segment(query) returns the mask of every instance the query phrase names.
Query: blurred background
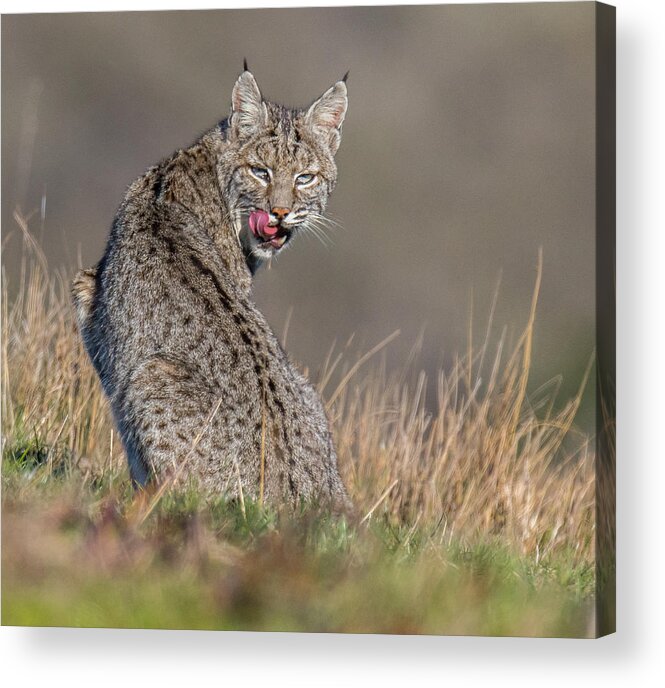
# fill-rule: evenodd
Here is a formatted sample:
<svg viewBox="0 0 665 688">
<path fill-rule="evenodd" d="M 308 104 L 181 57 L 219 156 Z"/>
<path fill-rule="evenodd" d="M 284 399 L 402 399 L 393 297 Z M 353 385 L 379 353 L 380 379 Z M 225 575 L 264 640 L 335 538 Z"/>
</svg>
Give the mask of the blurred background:
<svg viewBox="0 0 665 688">
<path fill-rule="evenodd" d="M 11 292 L 17 281 L 21 242 L 12 212 L 34 213 L 30 225 L 43 244 L 52 269 L 94 265 L 101 256 L 113 216 L 128 184 L 150 165 L 185 145 L 228 113 L 232 88 L 245 56 L 266 97 L 292 105 L 306 105 L 350 69 L 348 111 L 338 160 L 339 182 L 328 209 L 342 227 L 330 231 L 331 248 L 305 237 L 256 278 L 256 298 L 278 335 L 289 318 L 288 349 L 297 361 L 316 372 L 334 341 L 341 347 L 355 333 L 352 349 L 363 352 L 397 329 L 402 332 L 386 351 L 388 366 L 402 366 L 419 335 L 423 335 L 418 365 L 430 373 L 466 351 L 472 300 L 475 342 L 481 344 L 496 284 L 501 281 L 495 317 L 497 337 L 505 324 L 514 340 L 527 320 L 539 248 L 543 248 L 544 272 L 534 345 L 533 388 L 562 373 L 565 393 L 574 393 L 594 346 L 594 203 L 594 3 L 549 3 L 410 7 L 279 9 L 2 16 L 2 197 L 3 263 Z M 579 421 L 590 429 L 593 423 L 592 393 Z"/>
</svg>

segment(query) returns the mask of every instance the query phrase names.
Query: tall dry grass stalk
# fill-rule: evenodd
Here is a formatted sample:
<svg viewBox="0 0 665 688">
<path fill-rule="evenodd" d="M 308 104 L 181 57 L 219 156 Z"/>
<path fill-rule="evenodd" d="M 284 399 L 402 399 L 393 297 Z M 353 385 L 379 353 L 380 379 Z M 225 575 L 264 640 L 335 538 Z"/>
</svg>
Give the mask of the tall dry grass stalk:
<svg viewBox="0 0 665 688">
<path fill-rule="evenodd" d="M 594 478 L 591 440 L 573 431 L 573 423 L 588 372 L 577 395 L 561 407 L 555 406 L 556 384 L 546 385 L 529 397 L 527 393 L 532 352 L 532 339 L 541 269 L 539 265 L 527 326 L 511 351 L 506 351 L 505 336 L 490 353 L 490 326 L 482 346 L 457 359 L 452 369 L 437 373 L 435 411 L 425 403 L 426 377 L 422 372 L 409 382 L 409 370 L 388 371 L 386 365 L 369 361 L 391 338 L 344 368 L 343 357 L 329 358 L 319 379 L 333 423 L 341 470 L 364 521 L 383 515 L 402 525 L 424 528 L 434 536 L 455 539 L 496 537 L 525 554 L 538 558 L 566 548 L 582 561 L 593 558 L 594 514 Z M 113 438 L 113 426 L 101 388 L 76 332 L 69 303 L 68 280 L 63 274 L 49 275 L 44 255 L 30 235 L 24 219 L 17 216 L 27 250 L 11 302 L 3 273 L 2 384 L 2 421 L 3 447 L 36 438 L 47 448 L 63 451 L 84 469 L 84 476 L 104 473 L 126 477 L 121 447 Z M 335 389 L 328 390 L 335 375 L 342 379 Z"/>
<path fill-rule="evenodd" d="M 77 333 L 69 297 L 69 276 L 62 273 L 50 274 L 45 256 L 30 234 L 25 219 L 16 214 L 15 218 L 22 231 L 24 250 L 17 284 L 10 291 L 3 265 L 2 306 L 2 431 L 3 449 L 13 443 L 36 441 L 45 446 L 68 454 L 78 462 L 92 465 L 93 461 L 102 471 L 117 470 L 123 459 L 119 443 L 113 441 L 113 429 L 107 403 L 98 380 Z"/>
<path fill-rule="evenodd" d="M 379 498 L 381 510 L 403 523 L 438 524 L 441 536 L 453 539 L 498 536 L 523 553 L 539 559 L 564 547 L 583 562 L 593 558 L 594 518 L 594 460 L 592 439 L 577 432 L 572 426 L 593 366 L 591 360 L 574 398 L 557 407 L 558 381 L 553 381 L 527 396 L 532 354 L 532 340 L 542 269 L 541 255 L 527 325 L 512 350 L 505 352 L 505 332 L 490 356 L 489 346 L 492 315 L 482 347 L 474 351 L 471 345 L 450 371 L 439 370 L 436 381 L 436 404 L 433 412 L 426 403 L 427 378 L 421 371 L 414 384 L 406 382 L 406 371 L 388 372 L 384 365 L 344 382 L 336 391 L 333 415 L 337 446 L 344 477 L 357 502 L 371 509 Z M 324 380 L 331 377 L 330 369 L 324 373 Z M 327 368 L 339 365 L 338 359 Z"/>
</svg>

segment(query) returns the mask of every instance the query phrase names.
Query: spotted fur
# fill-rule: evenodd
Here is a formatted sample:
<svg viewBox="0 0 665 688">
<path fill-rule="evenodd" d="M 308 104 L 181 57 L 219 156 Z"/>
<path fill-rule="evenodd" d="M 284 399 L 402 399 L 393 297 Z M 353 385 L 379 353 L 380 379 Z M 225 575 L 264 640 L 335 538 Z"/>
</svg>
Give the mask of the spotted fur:
<svg viewBox="0 0 665 688">
<path fill-rule="evenodd" d="M 253 75 L 245 69 L 233 87 L 231 115 L 194 142 L 150 169 L 130 186 L 114 220 L 105 253 L 95 269 L 79 272 L 71 289 L 81 335 L 110 402 L 127 455 L 132 479 L 139 485 L 173 475 L 196 481 L 209 492 L 259 497 L 276 504 L 324 500 L 345 509 L 350 503 L 341 479 L 327 419 L 319 396 L 288 358 L 251 296 L 252 276 L 262 263 L 283 248 L 268 245 L 250 231 L 247 220 L 253 210 L 265 210 L 278 225 L 284 245 L 320 219 L 337 177 L 334 155 L 339 145 L 347 101 L 345 81 L 338 82 L 308 108 L 290 109 L 263 99 Z"/>
</svg>

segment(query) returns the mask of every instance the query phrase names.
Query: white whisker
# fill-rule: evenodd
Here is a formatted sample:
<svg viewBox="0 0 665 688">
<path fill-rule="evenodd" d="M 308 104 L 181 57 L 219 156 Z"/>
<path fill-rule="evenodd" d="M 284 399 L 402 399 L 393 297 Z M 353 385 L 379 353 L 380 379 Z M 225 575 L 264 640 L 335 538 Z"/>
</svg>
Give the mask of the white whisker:
<svg viewBox="0 0 665 688">
<path fill-rule="evenodd" d="M 314 225 L 308 224 L 310 222 L 306 221 L 299 226 L 305 231 L 305 232 L 318 239 L 321 243 L 321 244 L 327 248 L 332 245 L 332 243 L 325 233 L 321 229 Z"/>
<path fill-rule="evenodd" d="M 310 214 L 318 220 L 335 228 L 339 228 L 343 229 L 345 227 L 341 223 L 334 218 L 328 215 L 324 215 L 313 211 Z"/>
</svg>

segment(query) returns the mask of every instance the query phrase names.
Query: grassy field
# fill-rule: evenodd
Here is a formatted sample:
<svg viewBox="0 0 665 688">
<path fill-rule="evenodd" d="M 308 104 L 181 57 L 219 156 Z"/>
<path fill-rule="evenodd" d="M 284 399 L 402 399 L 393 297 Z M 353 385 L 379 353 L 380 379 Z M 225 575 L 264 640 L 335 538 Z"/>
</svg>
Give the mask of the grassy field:
<svg viewBox="0 0 665 688">
<path fill-rule="evenodd" d="M 491 321 L 476 348 L 470 331 L 468 348 L 451 369 L 438 375 L 435 404 L 425 402 L 426 381 L 408 360 L 401 371 L 389 372 L 380 357 L 390 338 L 362 356 L 354 357 L 349 346 L 331 352 L 322 370 L 314 373 L 333 423 L 342 474 L 357 508 L 357 519 L 335 519 L 311 505 L 297 515 L 271 510 L 246 497 L 241 503 L 200 495 L 192 485 L 174 484 L 135 494 L 103 395 L 75 332 L 64 277 L 52 276 L 22 217 L 18 217 L 27 251 L 19 284 L 3 291 L 2 366 L 2 618 L 3 624 L 396 633 L 580 636 L 594 635 L 594 512 L 593 443 L 572 425 L 586 380 L 573 400 L 557 400 L 557 380 L 536 388 L 528 378 L 540 272 L 525 329 L 511 344 L 506 333 L 491 347 Z"/>
</svg>

